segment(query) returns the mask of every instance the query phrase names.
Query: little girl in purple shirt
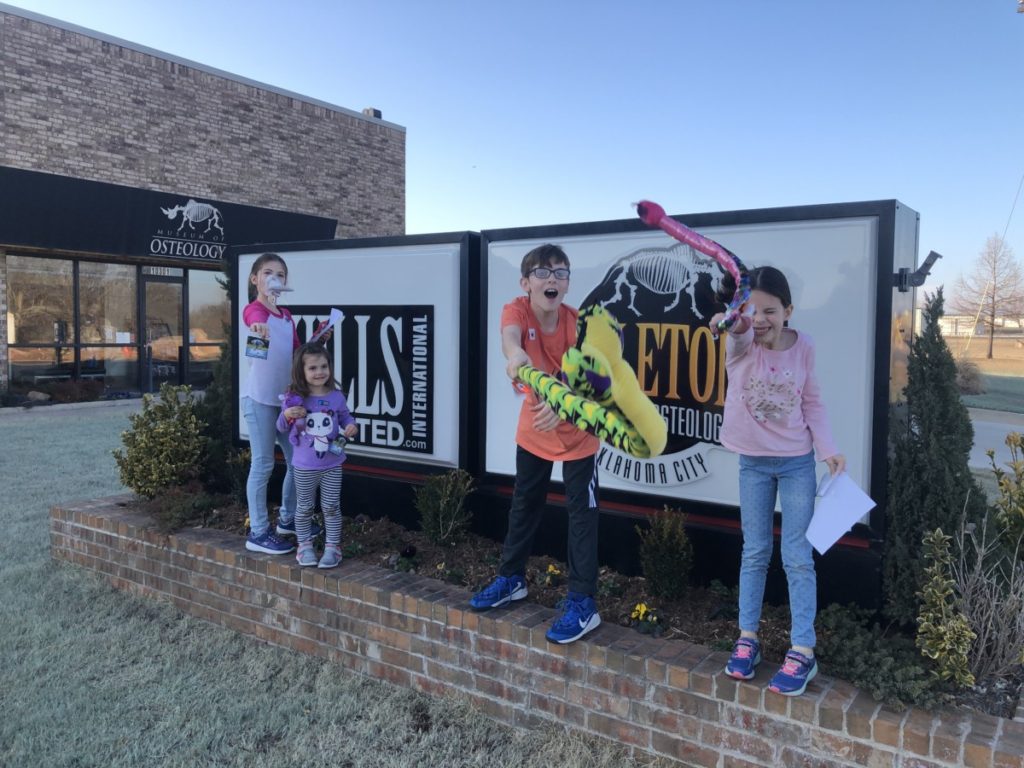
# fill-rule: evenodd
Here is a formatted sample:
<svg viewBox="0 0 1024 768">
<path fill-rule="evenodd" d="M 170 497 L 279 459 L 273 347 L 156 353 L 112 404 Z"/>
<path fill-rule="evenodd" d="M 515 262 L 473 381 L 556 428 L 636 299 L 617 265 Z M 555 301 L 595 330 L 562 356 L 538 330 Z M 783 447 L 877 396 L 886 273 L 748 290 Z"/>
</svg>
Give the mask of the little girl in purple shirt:
<svg viewBox="0 0 1024 768">
<path fill-rule="evenodd" d="M 293 445 L 292 462 L 297 498 L 295 517 L 295 528 L 298 545 L 296 558 L 300 566 L 336 567 L 342 561 L 340 496 L 342 477 L 342 464 L 346 458 L 341 437 L 350 438 L 357 433 L 357 425 L 334 378 L 330 360 L 324 347 L 318 343 L 306 343 L 295 352 L 290 390 L 285 396 L 277 425 L 279 432 L 289 433 L 289 442 Z M 325 550 L 318 561 L 313 546 L 312 514 L 319 488 L 326 535 Z"/>
</svg>

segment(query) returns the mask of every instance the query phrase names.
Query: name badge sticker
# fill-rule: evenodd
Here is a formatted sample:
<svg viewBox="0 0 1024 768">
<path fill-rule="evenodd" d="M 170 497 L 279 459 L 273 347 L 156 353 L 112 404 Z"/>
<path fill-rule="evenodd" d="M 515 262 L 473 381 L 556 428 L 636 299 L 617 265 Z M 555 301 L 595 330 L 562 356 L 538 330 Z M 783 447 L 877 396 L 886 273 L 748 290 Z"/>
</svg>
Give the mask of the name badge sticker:
<svg viewBox="0 0 1024 768">
<path fill-rule="evenodd" d="M 245 357 L 267 360 L 269 347 L 269 340 L 257 335 L 248 335 L 246 341 L 246 346 Z"/>
</svg>

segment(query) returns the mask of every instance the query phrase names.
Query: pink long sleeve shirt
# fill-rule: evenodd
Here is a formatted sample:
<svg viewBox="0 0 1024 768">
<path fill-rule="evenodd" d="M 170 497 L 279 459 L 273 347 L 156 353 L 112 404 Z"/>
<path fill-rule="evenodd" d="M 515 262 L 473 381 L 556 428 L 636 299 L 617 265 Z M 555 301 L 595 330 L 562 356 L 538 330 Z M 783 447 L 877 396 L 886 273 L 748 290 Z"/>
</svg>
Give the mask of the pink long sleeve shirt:
<svg viewBox="0 0 1024 768">
<path fill-rule="evenodd" d="M 814 371 L 815 353 L 812 338 L 798 331 L 796 342 L 787 350 L 768 349 L 753 343 L 753 327 L 738 335 L 728 334 L 726 344 L 726 365 L 728 384 L 721 435 L 722 445 L 737 453 L 750 456 L 798 456 L 808 453 L 813 447 L 819 461 L 839 453 L 833 440 L 826 411 Z"/>
</svg>

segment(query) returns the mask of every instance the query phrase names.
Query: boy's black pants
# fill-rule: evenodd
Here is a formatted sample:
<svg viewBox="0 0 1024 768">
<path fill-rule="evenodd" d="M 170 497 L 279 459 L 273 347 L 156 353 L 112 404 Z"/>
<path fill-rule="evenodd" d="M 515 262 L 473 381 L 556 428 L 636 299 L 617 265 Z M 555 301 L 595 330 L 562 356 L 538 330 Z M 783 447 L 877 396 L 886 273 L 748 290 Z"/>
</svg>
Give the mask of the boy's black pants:
<svg viewBox="0 0 1024 768">
<path fill-rule="evenodd" d="M 569 572 L 568 590 L 592 596 L 596 594 L 598 567 L 597 557 L 598 543 L 598 482 L 595 455 L 585 458 L 563 462 L 563 479 L 566 490 L 566 504 L 568 516 L 568 539 L 567 556 Z M 526 562 L 531 553 L 535 534 L 542 519 L 553 463 L 517 446 L 516 475 L 508 527 L 499 574 L 503 576 L 525 575 Z"/>
</svg>

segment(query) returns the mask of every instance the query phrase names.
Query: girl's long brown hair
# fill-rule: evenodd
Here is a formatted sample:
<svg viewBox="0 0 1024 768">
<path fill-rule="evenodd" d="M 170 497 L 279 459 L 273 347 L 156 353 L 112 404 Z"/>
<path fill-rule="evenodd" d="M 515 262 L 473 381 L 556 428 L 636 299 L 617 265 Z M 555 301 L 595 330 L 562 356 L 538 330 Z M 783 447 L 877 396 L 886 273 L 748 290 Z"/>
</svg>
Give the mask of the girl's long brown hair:
<svg viewBox="0 0 1024 768">
<path fill-rule="evenodd" d="M 292 367 L 290 391 L 295 393 L 305 398 L 311 395 L 304 373 L 304 357 L 309 356 L 322 356 L 327 359 L 330 373 L 329 383 L 333 389 L 341 389 L 340 384 L 334 379 L 333 364 L 324 345 L 318 342 L 311 343 L 307 342 L 299 347 L 294 353 Z"/>
<path fill-rule="evenodd" d="M 287 264 L 279 254 L 271 252 L 267 252 L 258 257 L 255 261 L 251 269 L 248 282 L 248 296 L 250 302 L 255 300 L 258 294 L 257 287 L 252 283 L 252 278 L 257 275 L 264 264 L 275 261 L 282 265 L 286 278 L 288 274 L 288 269 Z"/>
</svg>

